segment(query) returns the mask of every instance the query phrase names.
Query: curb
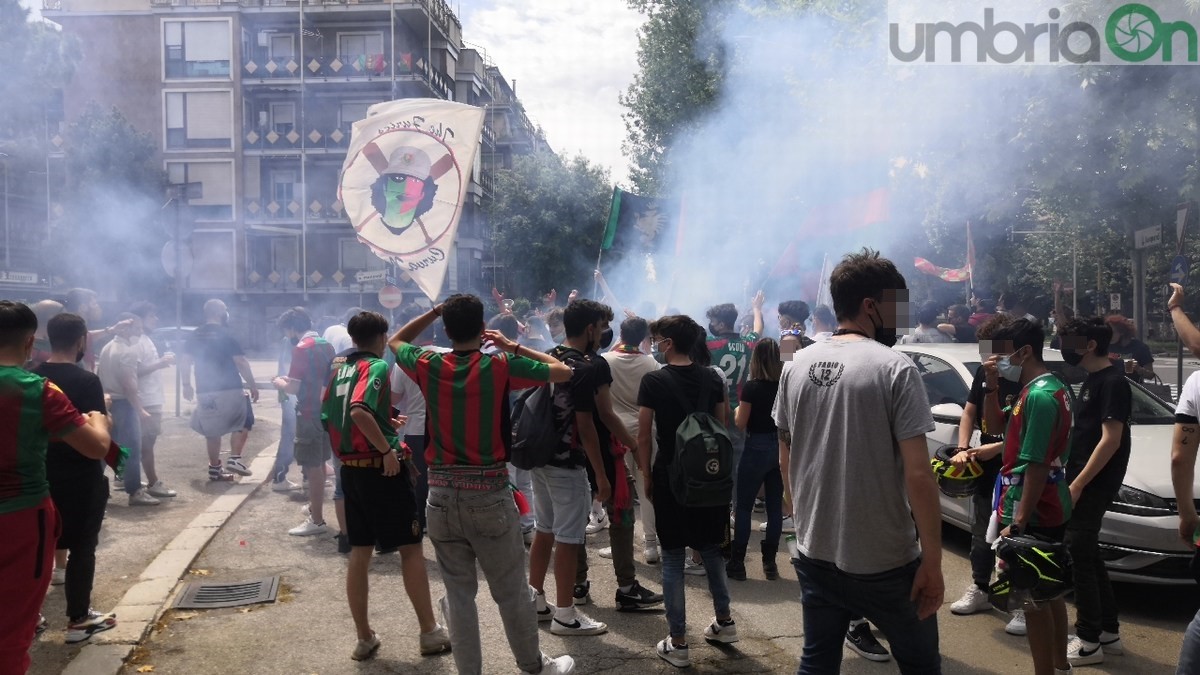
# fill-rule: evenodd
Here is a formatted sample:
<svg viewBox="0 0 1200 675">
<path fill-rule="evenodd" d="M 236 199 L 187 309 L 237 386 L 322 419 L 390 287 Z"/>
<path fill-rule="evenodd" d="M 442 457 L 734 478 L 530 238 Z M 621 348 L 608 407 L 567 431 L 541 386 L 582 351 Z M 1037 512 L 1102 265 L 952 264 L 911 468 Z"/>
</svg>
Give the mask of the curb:
<svg viewBox="0 0 1200 675">
<path fill-rule="evenodd" d="M 249 465 L 251 475 L 233 485 L 187 525 L 150 563 L 140 574 L 138 583 L 130 588 L 112 611 L 118 616 L 118 625 L 111 630 L 95 635 L 69 662 L 61 675 L 118 675 L 135 648 L 146 636 L 165 611 L 181 579 L 198 556 L 220 529 L 248 498 L 266 482 L 276 458 L 277 444 L 272 444 L 263 450 Z"/>
</svg>

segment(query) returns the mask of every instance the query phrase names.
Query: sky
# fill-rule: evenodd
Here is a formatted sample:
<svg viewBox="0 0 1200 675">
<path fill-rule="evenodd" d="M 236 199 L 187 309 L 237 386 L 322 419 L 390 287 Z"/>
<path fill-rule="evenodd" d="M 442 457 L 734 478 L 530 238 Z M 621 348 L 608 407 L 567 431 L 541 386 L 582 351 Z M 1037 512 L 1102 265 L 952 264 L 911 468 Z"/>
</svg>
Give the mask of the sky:
<svg viewBox="0 0 1200 675">
<path fill-rule="evenodd" d="M 518 95 L 534 123 L 542 126 L 552 147 L 559 155 L 572 156 L 579 153 L 610 171 L 613 182 L 624 183 L 628 176 L 628 163 L 621 150 L 625 129 L 618 96 L 628 88 L 636 71 L 637 31 L 645 19 L 622 0 L 447 0 L 463 24 L 463 39 L 486 52 L 510 82 L 516 81 Z M 42 0 L 21 0 L 21 4 L 37 14 Z"/>
<path fill-rule="evenodd" d="M 533 122 L 542 126 L 553 149 L 561 155 L 572 156 L 579 153 L 610 170 L 614 182 L 625 182 L 629 166 L 620 149 L 626 133 L 618 96 L 628 88 L 637 70 L 637 31 L 645 19 L 621 0 L 450 0 L 462 22 L 464 40 L 483 49 L 510 82 L 516 81 L 517 94 Z"/>
</svg>

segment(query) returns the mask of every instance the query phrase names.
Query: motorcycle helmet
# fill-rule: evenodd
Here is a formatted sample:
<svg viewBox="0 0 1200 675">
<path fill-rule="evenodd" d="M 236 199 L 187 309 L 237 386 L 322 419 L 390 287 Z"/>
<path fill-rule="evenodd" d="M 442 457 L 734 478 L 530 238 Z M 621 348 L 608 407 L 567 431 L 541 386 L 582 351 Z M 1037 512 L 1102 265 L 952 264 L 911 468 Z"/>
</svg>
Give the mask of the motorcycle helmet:
<svg viewBox="0 0 1200 675">
<path fill-rule="evenodd" d="M 995 547 L 996 554 L 1003 564 L 1003 568 L 996 582 L 989 587 L 989 601 L 1001 611 L 1012 611 L 1022 608 L 1027 601 L 1038 603 L 1062 597 L 1072 587 L 1073 581 L 1071 557 L 1065 544 L 1035 535 L 1018 535 L 1010 537 L 1001 537 Z"/>
<path fill-rule="evenodd" d="M 972 496 L 975 492 L 984 472 L 979 463 L 973 460 L 961 466 L 954 464 L 950 460 L 959 450 L 955 446 L 943 445 L 937 449 L 931 463 L 939 488 L 945 495 L 954 498 L 966 498 Z"/>
</svg>

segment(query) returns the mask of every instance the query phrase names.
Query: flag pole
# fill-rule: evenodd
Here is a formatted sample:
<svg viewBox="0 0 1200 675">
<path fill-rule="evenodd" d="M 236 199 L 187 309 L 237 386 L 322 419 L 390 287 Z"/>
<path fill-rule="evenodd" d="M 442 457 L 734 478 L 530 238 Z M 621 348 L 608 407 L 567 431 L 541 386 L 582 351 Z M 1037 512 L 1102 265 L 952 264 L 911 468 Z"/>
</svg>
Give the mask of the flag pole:
<svg viewBox="0 0 1200 675">
<path fill-rule="evenodd" d="M 966 263 L 968 280 L 965 291 L 965 299 L 969 305 L 970 295 L 974 286 L 973 271 L 974 262 L 973 257 L 973 244 L 971 234 L 971 225 L 969 219 L 966 224 L 967 236 L 967 244 Z"/>
</svg>

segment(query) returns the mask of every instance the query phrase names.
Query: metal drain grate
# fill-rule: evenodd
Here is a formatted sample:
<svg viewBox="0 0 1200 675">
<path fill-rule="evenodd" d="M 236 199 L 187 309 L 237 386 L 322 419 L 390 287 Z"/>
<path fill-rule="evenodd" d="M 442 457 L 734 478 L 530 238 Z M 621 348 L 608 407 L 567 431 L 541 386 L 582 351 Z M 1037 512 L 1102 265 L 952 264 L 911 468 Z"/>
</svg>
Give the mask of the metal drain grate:
<svg viewBox="0 0 1200 675">
<path fill-rule="evenodd" d="M 276 599 L 280 582 L 280 576 L 276 575 L 250 581 L 229 583 L 207 582 L 193 582 L 188 584 L 179 595 L 173 605 L 174 608 L 201 609 L 236 607 L 261 603 L 273 603 Z"/>
</svg>

